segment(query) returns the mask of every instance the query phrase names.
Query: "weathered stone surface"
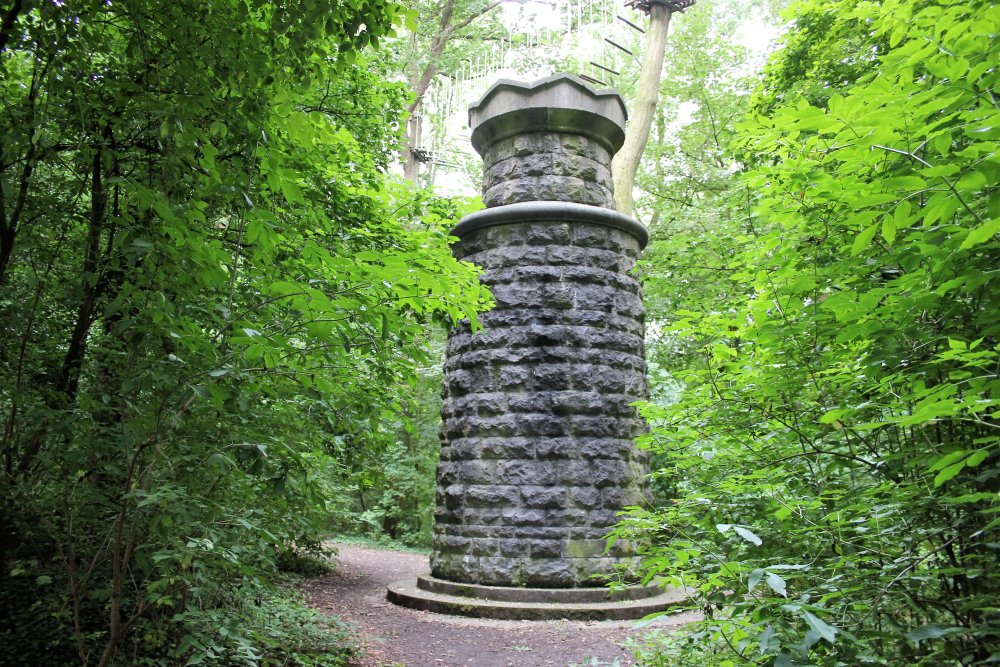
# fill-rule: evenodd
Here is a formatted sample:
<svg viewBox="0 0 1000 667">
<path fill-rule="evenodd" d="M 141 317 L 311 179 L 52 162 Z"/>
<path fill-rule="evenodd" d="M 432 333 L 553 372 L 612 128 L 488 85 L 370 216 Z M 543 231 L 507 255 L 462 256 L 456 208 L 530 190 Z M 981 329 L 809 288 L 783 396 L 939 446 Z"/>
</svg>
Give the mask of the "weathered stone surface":
<svg viewBox="0 0 1000 667">
<path fill-rule="evenodd" d="M 587 138 L 596 141 L 609 153 L 616 152 L 623 144 L 626 113 L 624 104 L 617 92 L 610 90 L 596 91 L 575 76 L 557 75 L 528 84 L 509 80 L 500 80 L 487 91 L 478 104 L 470 108 L 469 125 L 472 130 L 471 140 L 474 147 L 481 155 L 493 144 L 512 138 L 513 155 L 523 157 L 540 147 L 551 151 L 558 144 L 580 154 L 586 154 L 582 139 Z M 537 139 L 531 135 L 542 131 L 548 135 Z"/>
<path fill-rule="evenodd" d="M 615 565 L 635 565 L 624 544 L 606 554 L 605 536 L 623 507 L 642 501 L 645 466 L 632 441 L 645 427 L 631 404 L 646 397 L 641 289 L 631 272 L 645 242 L 645 231 L 616 213 L 562 204 L 557 213 L 519 219 L 528 202 L 550 199 L 610 208 L 612 197 L 609 165 L 615 141 L 600 135 L 618 121 L 580 133 L 565 127 L 545 128 L 507 108 L 505 118 L 484 111 L 492 130 L 477 135 L 485 164 L 484 199 L 491 212 L 457 229 L 456 256 L 480 265 L 498 306 L 481 318 L 483 331 L 455 330 L 448 340 L 443 393 L 441 447 L 432 573 L 449 581 L 504 586 L 569 587 L 594 586 L 615 576 Z M 601 97 L 586 112 L 617 105 Z M 500 136 L 521 122 L 523 132 Z M 569 90 L 560 84 L 546 90 Z"/>
</svg>

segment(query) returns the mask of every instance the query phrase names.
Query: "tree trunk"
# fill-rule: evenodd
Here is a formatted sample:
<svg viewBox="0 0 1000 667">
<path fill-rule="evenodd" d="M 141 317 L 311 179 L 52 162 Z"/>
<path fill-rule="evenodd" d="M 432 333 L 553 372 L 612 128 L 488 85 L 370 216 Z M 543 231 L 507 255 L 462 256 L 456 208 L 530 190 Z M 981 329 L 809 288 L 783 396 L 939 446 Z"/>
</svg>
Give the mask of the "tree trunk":
<svg viewBox="0 0 1000 667">
<path fill-rule="evenodd" d="M 503 0 L 498 0 L 474 12 L 456 23 L 451 23 L 455 17 L 455 0 L 447 0 L 442 10 L 437 31 L 432 40 L 428 50 L 427 63 L 419 73 L 408 77 L 415 96 L 407 109 L 408 115 L 407 127 L 400 145 L 400 159 L 403 164 L 405 178 L 416 185 L 419 174 L 420 163 L 411 150 L 420 147 L 422 127 L 419 112 L 424 97 L 437 71 L 438 64 L 451 38 L 465 28 L 500 5 Z"/>
<path fill-rule="evenodd" d="M 77 305 L 74 327 L 66 348 L 61 367 L 53 372 L 51 390 L 46 400 L 46 405 L 53 413 L 69 409 L 76 400 L 81 370 L 86 353 L 87 344 L 103 287 L 99 274 L 100 266 L 100 244 L 106 215 L 107 195 L 104 185 L 103 162 L 104 146 L 95 146 L 92 160 L 91 177 L 91 207 L 84 258 L 81 275 L 80 299 Z M 35 458 L 40 452 L 52 424 L 46 419 L 41 422 L 26 442 L 18 467 L 18 474 L 23 476 L 28 472 Z M 106 130 L 105 139 L 109 137 L 110 130 Z"/>
<path fill-rule="evenodd" d="M 414 93 L 414 98 L 407 110 L 408 115 L 406 129 L 400 151 L 400 157 L 403 164 L 405 178 L 413 184 L 417 184 L 420 164 L 412 150 L 420 147 L 420 121 L 418 113 L 424 97 L 437 70 L 437 64 L 453 32 L 451 24 L 454 8 L 454 0 L 448 0 L 443 8 L 439 24 L 439 29 L 431 42 L 427 64 L 416 77 L 409 80 Z"/>
<path fill-rule="evenodd" d="M 648 139 L 655 113 L 664 58 L 669 23 L 672 15 L 671 10 L 661 2 L 653 2 L 651 6 L 650 23 L 646 37 L 646 43 L 632 116 L 628 124 L 624 145 L 612 160 L 615 208 L 623 214 L 632 215 L 633 211 L 632 193 L 638 167 Z"/>
<path fill-rule="evenodd" d="M 403 146 L 404 152 L 402 156 L 403 160 L 403 170 L 405 179 L 416 185 L 418 180 L 420 163 L 415 154 L 411 149 L 420 147 L 422 139 L 421 135 L 422 123 L 418 107 L 411 112 L 407 122 L 407 127 Z"/>
</svg>

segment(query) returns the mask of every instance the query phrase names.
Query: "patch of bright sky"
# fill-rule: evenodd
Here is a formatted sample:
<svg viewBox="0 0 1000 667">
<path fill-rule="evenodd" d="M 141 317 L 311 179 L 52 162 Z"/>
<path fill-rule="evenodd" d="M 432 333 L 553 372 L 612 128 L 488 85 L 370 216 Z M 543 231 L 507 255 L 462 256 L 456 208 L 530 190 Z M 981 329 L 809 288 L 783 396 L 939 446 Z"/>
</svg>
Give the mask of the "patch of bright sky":
<svg viewBox="0 0 1000 667">
<path fill-rule="evenodd" d="M 504 24 L 511 30 L 523 29 L 524 25 L 534 25 L 538 30 L 558 28 L 560 24 L 560 17 L 555 5 L 550 2 L 542 2 L 531 0 L 524 0 L 520 2 L 503 3 L 500 7 Z M 766 53 L 780 32 L 779 28 L 766 22 L 758 14 L 746 18 L 741 24 L 736 36 L 737 42 L 756 53 Z"/>
</svg>

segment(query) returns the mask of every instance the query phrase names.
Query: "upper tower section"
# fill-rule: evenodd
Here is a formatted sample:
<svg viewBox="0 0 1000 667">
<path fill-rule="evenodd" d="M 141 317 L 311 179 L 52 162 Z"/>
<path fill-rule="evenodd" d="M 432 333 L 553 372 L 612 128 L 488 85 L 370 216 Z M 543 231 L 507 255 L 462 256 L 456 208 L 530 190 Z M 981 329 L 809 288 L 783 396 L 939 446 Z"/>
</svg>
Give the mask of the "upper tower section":
<svg viewBox="0 0 1000 667">
<path fill-rule="evenodd" d="M 573 75 L 560 74 L 530 83 L 502 79 L 493 85 L 469 111 L 469 124 L 472 131 L 471 142 L 484 161 L 483 198 L 487 208 L 530 201 L 564 201 L 613 208 L 613 187 L 610 169 L 611 158 L 623 144 L 627 114 L 621 96 L 612 89 L 596 90 Z"/>
</svg>

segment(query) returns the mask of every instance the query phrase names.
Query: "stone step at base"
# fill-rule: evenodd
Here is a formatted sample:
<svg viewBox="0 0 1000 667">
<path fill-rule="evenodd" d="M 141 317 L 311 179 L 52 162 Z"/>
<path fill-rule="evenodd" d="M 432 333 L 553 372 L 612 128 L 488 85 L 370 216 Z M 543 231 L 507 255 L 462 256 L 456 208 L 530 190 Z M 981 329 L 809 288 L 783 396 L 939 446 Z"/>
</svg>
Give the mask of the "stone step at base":
<svg viewBox="0 0 1000 667">
<path fill-rule="evenodd" d="M 416 585 L 420 589 L 431 593 L 503 602 L 548 603 L 592 603 L 615 602 L 652 598 L 665 593 L 661 586 L 651 585 L 647 586 L 633 585 L 613 590 L 605 586 L 570 588 L 536 588 L 484 585 L 451 581 L 427 575 L 417 576 Z"/>
<path fill-rule="evenodd" d="M 679 610 L 689 598 L 679 590 L 668 589 L 653 597 L 607 602 L 562 602 L 580 589 L 510 589 L 537 591 L 543 593 L 535 601 L 515 601 L 491 599 L 429 591 L 419 587 L 417 578 L 411 577 L 388 585 L 387 599 L 395 604 L 414 609 L 444 614 L 503 620 L 635 620 L 651 614 Z M 498 588 L 475 586 L 480 589 Z M 454 584 L 466 588 L 464 584 Z"/>
</svg>

